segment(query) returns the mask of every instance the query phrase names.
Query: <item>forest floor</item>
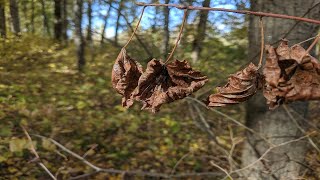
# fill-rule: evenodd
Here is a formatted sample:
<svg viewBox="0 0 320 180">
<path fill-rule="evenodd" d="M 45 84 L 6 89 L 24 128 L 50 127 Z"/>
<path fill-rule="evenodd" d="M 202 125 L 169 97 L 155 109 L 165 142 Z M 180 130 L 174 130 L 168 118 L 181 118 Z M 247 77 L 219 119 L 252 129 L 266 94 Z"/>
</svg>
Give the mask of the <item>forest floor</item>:
<svg viewBox="0 0 320 180">
<path fill-rule="evenodd" d="M 110 78 L 111 67 L 119 50 L 109 46 L 95 52 L 94 56 L 87 55 L 87 66 L 84 73 L 78 73 L 73 46 L 66 48 L 47 39 L 25 37 L 21 39 L 9 39 L 0 43 L 0 53 L 1 57 L 0 66 L 0 177 L 6 179 L 19 179 L 23 177 L 30 179 L 45 179 L 49 176 L 35 163 L 29 163 L 35 157 L 29 150 L 30 145 L 24 135 L 20 125 L 25 126 L 30 134 L 37 134 L 54 139 L 79 155 L 84 155 L 87 160 L 100 167 L 127 170 L 138 170 L 168 174 L 211 172 L 222 172 L 210 165 L 210 161 L 217 162 L 221 167 L 229 169 L 227 159 L 201 128 L 203 126 L 190 117 L 189 101 L 183 100 L 173 104 L 165 105 L 158 114 L 153 114 L 139 110 L 140 105 L 135 105 L 132 109 L 128 110 L 121 107 L 121 99 L 111 87 Z M 73 158 L 46 139 L 32 138 L 43 163 L 61 179 L 65 179 L 82 174 L 94 171 L 77 159 Z M 239 141 L 233 156 L 236 161 L 240 162 L 243 137 L 243 130 L 231 123 L 225 123 L 220 116 L 212 115 L 204 107 L 203 112 L 207 120 L 212 131 L 216 133 L 218 141 L 227 149 L 231 149 L 231 141 Z M 307 157 L 309 167 L 320 173 L 320 157 L 316 157 L 312 150 Z M 244 122 L 243 105 L 235 108 L 226 110 L 229 115 Z M 311 118 L 315 124 L 320 119 L 316 108 L 320 105 L 315 103 L 311 105 Z M 123 175 L 111 175 L 104 173 L 100 173 L 93 176 L 98 179 L 109 177 L 109 179 L 121 179 Z M 104 49 L 108 49 L 107 53 Z"/>
<path fill-rule="evenodd" d="M 36 134 L 52 138 L 59 142 L 80 155 L 86 154 L 86 159 L 100 167 L 127 170 L 140 170 L 170 174 L 175 166 L 174 172 L 199 172 L 216 171 L 214 167 L 208 165 L 208 158 L 213 155 L 212 146 L 205 133 L 201 133 L 187 114 L 183 112 L 174 110 L 180 107 L 169 105 L 162 109 L 162 113 L 155 115 L 148 112 L 139 111 L 139 107 L 135 106 L 131 111 L 121 107 L 121 99 L 111 87 L 110 78 L 111 67 L 119 50 L 115 49 L 106 53 L 97 52 L 93 61 L 92 56 L 87 56 L 88 61 L 85 73 L 78 74 L 73 47 L 66 48 L 47 39 L 38 39 L 26 37 L 22 39 L 11 39 L 1 43 L 1 55 L 0 68 L 0 138 L 0 177 L 14 179 L 25 177 L 32 179 L 44 179 L 48 176 L 34 163 L 29 163 L 35 156 L 28 151 L 29 146 L 20 126 L 25 126 L 30 134 Z M 69 156 L 47 140 L 33 137 L 38 152 L 45 165 L 53 172 L 57 172 L 57 176 L 63 179 L 82 174 L 92 172 L 92 170 L 80 161 Z M 100 173 L 94 176 L 98 178 L 109 177 L 120 178 L 120 176 L 111 176 L 104 173 Z M 188 155 L 177 165 L 179 158 Z M 187 104 L 185 102 L 179 102 L 178 106 Z"/>
</svg>

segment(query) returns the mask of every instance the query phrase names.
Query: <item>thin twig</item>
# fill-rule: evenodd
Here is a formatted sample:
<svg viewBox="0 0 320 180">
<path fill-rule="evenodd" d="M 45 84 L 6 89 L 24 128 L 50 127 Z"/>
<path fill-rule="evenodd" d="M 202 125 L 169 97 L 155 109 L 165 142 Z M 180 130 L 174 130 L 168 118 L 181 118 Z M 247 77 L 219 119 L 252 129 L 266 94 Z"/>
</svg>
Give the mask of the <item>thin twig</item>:
<svg viewBox="0 0 320 180">
<path fill-rule="evenodd" d="M 297 43 L 292 46 L 300 45 L 304 43 L 312 40 L 318 37 L 318 35 L 317 35 L 313 37 L 312 37 Z"/>
<path fill-rule="evenodd" d="M 178 178 L 194 176 L 207 176 L 218 177 L 223 175 L 220 173 L 210 172 L 190 173 L 185 173 L 173 175 L 171 175 L 160 173 L 145 172 L 137 170 L 127 170 L 129 171 L 124 170 L 112 169 L 107 169 L 101 168 L 95 165 L 88 161 L 84 158 L 72 151 L 67 148 L 55 140 L 54 139 L 39 135 L 35 134 L 31 135 L 42 139 L 46 139 L 53 143 L 54 144 L 62 150 L 75 158 L 81 161 L 96 171 L 89 174 L 92 174 L 102 172 L 106 173 L 117 174 L 126 174 L 131 175 L 144 176 L 162 178 Z M 81 175 L 82 177 L 86 177 L 91 175 Z M 74 179 L 78 179 L 75 177 L 71 178 Z"/>
<path fill-rule="evenodd" d="M 267 143 L 270 145 L 272 145 L 272 143 L 271 142 L 267 140 L 267 138 L 262 135 L 261 134 L 246 126 L 240 122 L 230 116 L 226 115 L 226 114 L 219 111 L 215 109 L 211 108 L 210 109 L 210 110 L 226 118 L 231 121 L 247 130 L 252 133 L 257 135 L 261 138 Z M 207 108 L 207 106 L 202 102 L 195 98 L 190 97 L 186 97 L 186 99 L 189 99 L 194 101 L 198 103 L 202 106 Z"/>
<path fill-rule="evenodd" d="M 192 151 L 189 152 L 181 157 L 177 162 L 173 168 L 170 174 L 170 176 L 174 175 L 176 169 L 181 162 L 187 157 L 194 152 Z"/>
<path fill-rule="evenodd" d="M 320 34 L 318 34 L 315 39 L 306 51 L 305 54 L 305 55 L 309 54 L 309 53 L 312 49 L 318 42 L 320 38 Z"/>
<path fill-rule="evenodd" d="M 232 176 L 231 176 L 229 172 L 228 174 L 228 171 L 224 169 L 220 166 L 216 164 L 212 161 L 210 161 L 210 164 L 215 167 L 224 172 L 227 176 L 228 178 L 229 176 L 230 180 L 233 180 Z"/>
<path fill-rule="evenodd" d="M 296 119 L 297 118 L 294 118 L 292 114 L 289 110 L 287 106 L 284 104 L 283 107 L 290 118 L 295 124 L 300 131 L 304 134 L 306 134 L 306 132 L 299 124 Z M 315 143 L 309 136 L 308 139 L 308 140 L 313 147 L 319 152 L 317 153 L 320 153 L 320 149 L 319 148 Z"/>
<path fill-rule="evenodd" d="M 263 20 L 261 16 L 259 22 L 261 33 L 261 47 L 260 54 L 260 58 L 258 66 L 259 70 L 261 68 L 263 59 L 264 49 L 264 29 Z"/>
<path fill-rule="evenodd" d="M 165 64 L 170 60 L 173 55 L 174 52 L 177 47 L 179 42 L 181 38 L 182 33 L 184 28 L 184 25 L 186 21 L 187 17 L 188 9 L 185 9 L 184 12 L 183 21 L 181 25 L 179 33 L 174 46 L 169 56 L 165 62 Z"/>
<path fill-rule="evenodd" d="M 126 48 L 133 38 L 134 37 L 137 30 L 139 26 L 143 16 L 145 8 L 147 7 L 145 6 L 144 6 L 141 13 L 140 17 L 136 26 L 134 30 L 133 31 L 131 36 L 127 42 L 123 47 L 124 48 Z"/>
<path fill-rule="evenodd" d="M 28 140 L 30 144 L 30 150 L 35 156 L 36 157 L 35 162 L 37 162 L 40 167 L 45 170 L 48 175 L 54 180 L 56 180 L 56 178 L 44 164 L 40 161 L 40 157 L 35 149 L 34 145 L 33 144 L 32 140 L 29 134 L 25 128 L 21 125 L 21 127 Z"/>
<path fill-rule="evenodd" d="M 295 139 L 282 143 L 281 143 L 277 145 L 272 146 L 265 151 L 258 159 L 246 166 L 240 169 L 230 172 L 230 174 L 236 173 L 237 172 L 242 171 L 249 168 L 253 166 L 257 163 L 261 161 L 269 152 L 276 148 L 287 145 L 294 142 L 297 142 L 305 138 L 306 138 L 312 134 L 311 132 L 310 134 L 308 134 L 299 138 Z"/>
<path fill-rule="evenodd" d="M 318 20 L 300 17 L 293 16 L 281 14 L 269 13 L 261 12 L 257 12 L 246 10 L 237 10 L 222 8 L 201 7 L 191 6 L 187 6 L 176 4 L 148 4 L 140 2 L 137 2 L 136 5 L 141 6 L 157 6 L 174 7 L 179 9 L 198 10 L 217 11 L 228 12 L 242 14 L 249 15 L 253 15 L 263 17 L 271 17 L 276 18 L 289 19 L 298 21 L 302 21 L 311 23 L 316 24 L 320 24 L 320 21 Z"/>
</svg>

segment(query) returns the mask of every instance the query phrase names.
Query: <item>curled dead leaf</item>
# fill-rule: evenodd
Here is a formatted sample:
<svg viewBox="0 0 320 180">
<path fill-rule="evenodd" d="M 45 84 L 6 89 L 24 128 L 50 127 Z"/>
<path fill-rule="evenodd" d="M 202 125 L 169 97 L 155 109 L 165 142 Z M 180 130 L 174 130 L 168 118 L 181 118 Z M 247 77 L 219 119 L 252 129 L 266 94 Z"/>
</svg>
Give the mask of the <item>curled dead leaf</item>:
<svg viewBox="0 0 320 180">
<path fill-rule="evenodd" d="M 247 67 L 240 71 L 235 74 L 231 75 L 228 79 L 228 83 L 223 87 L 218 87 L 217 89 L 218 93 L 210 95 L 207 100 L 206 104 L 210 107 L 220 107 L 228 105 L 237 104 L 241 102 L 243 102 L 247 100 L 256 93 L 256 92 L 261 86 L 261 77 L 259 73 L 258 72 L 258 67 L 256 66 L 252 63 L 250 63 Z"/>
<path fill-rule="evenodd" d="M 190 66 L 187 61 L 182 61 L 176 60 L 173 62 L 165 64 L 160 60 L 153 59 L 148 63 L 146 71 L 142 74 L 139 80 L 137 88 L 133 94 L 133 98 L 139 101 L 142 101 L 143 105 L 142 109 L 149 109 L 153 112 L 158 112 L 162 104 L 172 102 L 176 100 L 181 99 L 188 96 L 202 87 L 208 81 L 207 77 L 202 75 L 200 72 L 193 70 Z"/>
<path fill-rule="evenodd" d="M 283 103 L 301 100 L 320 100 L 320 65 L 319 61 L 310 55 L 306 53 L 305 49 L 299 45 L 295 45 L 289 48 L 288 41 L 284 40 L 279 44 L 276 50 L 271 46 L 267 46 L 267 57 L 266 64 L 264 68 L 263 73 L 265 77 L 265 82 L 263 93 L 266 99 L 270 109 L 274 109 Z"/>
<path fill-rule="evenodd" d="M 112 83 L 113 87 L 117 92 L 123 96 L 122 101 L 122 106 L 126 107 L 130 107 L 133 103 L 133 99 L 131 98 L 131 94 L 137 86 L 138 85 L 138 81 L 140 77 L 143 72 L 143 68 L 142 67 L 139 63 L 128 56 L 125 49 L 122 49 L 119 54 L 113 66 L 112 73 Z"/>
</svg>

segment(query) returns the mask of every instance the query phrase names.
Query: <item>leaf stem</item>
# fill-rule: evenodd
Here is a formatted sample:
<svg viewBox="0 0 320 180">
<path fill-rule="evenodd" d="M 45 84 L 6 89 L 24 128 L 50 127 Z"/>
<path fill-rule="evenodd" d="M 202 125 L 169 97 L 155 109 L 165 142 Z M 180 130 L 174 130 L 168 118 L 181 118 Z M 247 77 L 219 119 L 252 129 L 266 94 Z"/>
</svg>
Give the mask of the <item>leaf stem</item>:
<svg viewBox="0 0 320 180">
<path fill-rule="evenodd" d="M 259 21 L 261 36 L 261 47 L 260 54 L 260 58 L 258 66 L 258 69 L 260 69 L 262 65 L 263 58 L 264 52 L 264 29 L 263 20 L 261 16 L 259 20 Z"/>
<path fill-rule="evenodd" d="M 174 46 L 169 56 L 165 62 L 165 64 L 170 60 L 174 53 L 178 45 L 181 38 L 184 27 L 185 22 L 186 22 L 188 9 L 184 9 L 184 12 L 183 21 L 181 25 L 179 33 Z"/>
<path fill-rule="evenodd" d="M 127 42 L 123 47 L 123 49 L 126 48 L 133 38 L 136 33 L 137 30 L 139 26 L 143 16 L 145 8 L 147 7 L 145 6 L 143 6 L 143 8 L 137 24 L 131 36 Z"/>
<path fill-rule="evenodd" d="M 309 54 L 309 53 L 312 49 L 318 42 L 320 38 L 320 34 L 318 34 L 312 43 L 306 51 L 305 55 Z"/>
</svg>

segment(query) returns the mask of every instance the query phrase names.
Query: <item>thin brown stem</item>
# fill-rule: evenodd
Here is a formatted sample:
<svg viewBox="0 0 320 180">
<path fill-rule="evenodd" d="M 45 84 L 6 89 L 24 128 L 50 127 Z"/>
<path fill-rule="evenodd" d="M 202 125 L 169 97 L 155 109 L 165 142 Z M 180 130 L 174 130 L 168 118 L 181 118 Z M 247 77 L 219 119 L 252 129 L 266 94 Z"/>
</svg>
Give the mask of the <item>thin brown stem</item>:
<svg viewBox="0 0 320 180">
<path fill-rule="evenodd" d="M 188 9 L 185 9 L 184 12 L 183 21 L 181 25 L 179 33 L 174 46 L 169 56 L 165 62 L 165 64 L 170 60 L 174 53 L 181 38 L 182 33 L 184 28 L 184 23 L 185 25 L 187 15 Z"/>
<path fill-rule="evenodd" d="M 137 24 L 131 36 L 127 42 L 123 47 L 124 48 L 126 48 L 133 38 L 134 37 L 137 30 L 139 26 L 143 16 L 145 8 L 147 7 L 145 5 L 143 8 Z"/>
<path fill-rule="evenodd" d="M 261 16 L 259 22 L 261 33 L 261 47 L 260 54 L 260 58 L 258 66 L 258 68 L 261 68 L 263 59 L 264 49 L 264 27 L 262 18 Z"/>
<path fill-rule="evenodd" d="M 237 10 L 222 8 L 217 8 L 203 7 L 187 6 L 175 4 L 148 4 L 140 2 L 137 2 L 136 5 L 141 6 L 157 6 L 174 7 L 179 9 L 198 10 L 217 11 L 228 12 L 241 14 L 252 15 L 263 17 L 271 17 L 276 18 L 289 19 L 298 21 L 302 21 L 315 24 L 320 24 L 320 21 L 318 20 L 300 17 L 293 16 L 281 14 L 269 13 L 261 12 L 257 12 L 245 10 Z"/>
<path fill-rule="evenodd" d="M 29 134 L 26 129 L 22 126 L 21 127 L 28 140 L 30 144 L 30 151 L 34 154 L 35 158 L 35 160 L 33 161 L 37 162 L 40 167 L 44 169 L 49 176 L 54 180 L 56 180 L 56 178 L 44 164 L 40 161 L 40 157 L 37 152 L 34 146 L 31 138 Z"/>
<path fill-rule="evenodd" d="M 309 53 L 312 49 L 318 42 L 320 38 L 320 34 L 318 34 L 312 43 L 306 51 L 305 55 L 306 54 L 310 54 Z"/>
<path fill-rule="evenodd" d="M 304 43 L 312 40 L 318 37 L 318 35 L 313 37 L 312 37 L 297 43 L 292 46 L 300 45 Z"/>
</svg>

